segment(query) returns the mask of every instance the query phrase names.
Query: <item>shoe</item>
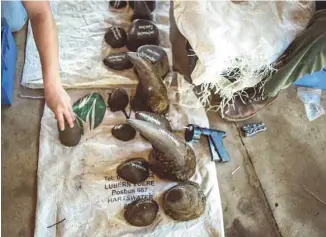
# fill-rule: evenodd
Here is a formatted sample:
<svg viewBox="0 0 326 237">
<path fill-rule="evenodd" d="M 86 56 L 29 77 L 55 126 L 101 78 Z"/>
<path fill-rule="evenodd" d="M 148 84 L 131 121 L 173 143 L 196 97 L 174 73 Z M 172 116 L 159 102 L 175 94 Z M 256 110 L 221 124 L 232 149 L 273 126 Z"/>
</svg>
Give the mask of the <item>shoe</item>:
<svg viewBox="0 0 326 237">
<path fill-rule="evenodd" d="M 252 117 L 266 107 L 271 104 L 276 100 L 277 96 L 268 98 L 264 98 L 261 94 L 260 96 L 254 95 L 255 96 L 250 96 L 246 97 L 242 96 L 242 99 L 240 96 L 236 96 L 233 104 L 225 106 L 223 113 L 222 118 L 229 121 L 237 122 L 246 120 Z"/>
</svg>

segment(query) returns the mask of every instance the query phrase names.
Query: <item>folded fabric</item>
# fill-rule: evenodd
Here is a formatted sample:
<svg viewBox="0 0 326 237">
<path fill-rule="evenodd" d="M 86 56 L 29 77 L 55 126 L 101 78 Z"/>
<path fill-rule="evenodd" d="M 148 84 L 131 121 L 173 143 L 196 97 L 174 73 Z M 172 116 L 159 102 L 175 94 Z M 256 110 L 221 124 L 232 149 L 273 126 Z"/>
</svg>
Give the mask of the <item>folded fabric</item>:
<svg viewBox="0 0 326 237">
<path fill-rule="evenodd" d="M 314 2 L 288 1 L 244 1 L 240 2 L 224 1 L 188 1 L 176 0 L 174 6 L 174 14 L 177 25 L 180 31 L 188 40 L 197 55 L 199 59 L 195 68 L 191 75 L 194 85 L 200 85 L 200 99 L 205 105 L 209 105 L 211 93 L 220 95 L 226 103 L 231 100 L 235 93 L 240 92 L 247 87 L 252 87 L 264 78 L 268 78 L 272 74 L 273 70 L 271 64 L 279 57 L 292 41 L 306 26 L 314 11 Z M 232 82 L 222 75 L 227 75 L 233 73 L 236 68 L 240 73 L 236 81 Z"/>
</svg>

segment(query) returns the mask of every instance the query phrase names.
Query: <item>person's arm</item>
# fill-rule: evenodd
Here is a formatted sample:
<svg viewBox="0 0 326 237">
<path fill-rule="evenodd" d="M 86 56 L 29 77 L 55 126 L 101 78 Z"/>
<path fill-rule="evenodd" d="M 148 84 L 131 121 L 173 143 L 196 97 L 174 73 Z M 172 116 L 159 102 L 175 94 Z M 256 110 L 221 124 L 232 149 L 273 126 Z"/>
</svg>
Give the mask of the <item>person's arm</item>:
<svg viewBox="0 0 326 237">
<path fill-rule="evenodd" d="M 73 127 L 73 123 L 74 117 L 72 109 L 70 97 L 63 88 L 61 82 L 59 72 L 59 62 L 58 41 L 56 27 L 48 1 L 22 1 L 25 7 L 29 17 L 31 24 L 35 41 L 40 57 L 42 68 L 43 79 L 45 98 L 47 104 L 54 113 L 59 124 L 60 129 L 64 131 L 64 116 L 70 127 Z"/>
</svg>

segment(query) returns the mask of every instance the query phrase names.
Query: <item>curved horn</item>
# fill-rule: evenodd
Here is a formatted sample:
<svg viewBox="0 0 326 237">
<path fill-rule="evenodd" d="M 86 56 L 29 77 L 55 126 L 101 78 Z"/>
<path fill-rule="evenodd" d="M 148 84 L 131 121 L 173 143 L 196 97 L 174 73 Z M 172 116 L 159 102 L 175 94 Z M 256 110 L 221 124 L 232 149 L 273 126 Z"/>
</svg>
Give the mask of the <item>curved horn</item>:
<svg viewBox="0 0 326 237">
<path fill-rule="evenodd" d="M 179 138 L 175 136 L 170 132 L 156 125 L 149 122 L 134 119 L 130 119 L 126 121 L 129 123 L 127 124 L 129 124 L 138 131 L 158 150 L 163 153 L 168 155 L 172 154 L 176 155 L 182 153 L 184 153 L 185 149 L 186 143 L 184 142 Z"/>
<path fill-rule="evenodd" d="M 140 57 L 138 53 L 131 52 L 127 52 L 127 56 L 131 63 L 132 63 L 138 74 L 139 79 L 144 88 L 152 87 L 157 88 L 158 86 L 166 88 L 165 87 L 165 86 L 161 79 L 155 73 L 153 70 L 151 63 L 144 59 Z"/>
<path fill-rule="evenodd" d="M 128 58 L 133 65 L 136 70 L 138 75 L 139 81 L 144 89 L 147 90 L 149 96 L 148 101 L 150 107 L 153 112 L 161 114 L 161 113 L 165 113 L 168 109 L 169 104 L 169 100 L 167 94 L 167 90 L 163 82 L 153 70 L 151 63 L 142 58 L 136 53 L 132 52 L 128 52 L 127 55 Z"/>
<path fill-rule="evenodd" d="M 139 111 L 135 113 L 135 117 L 136 119 L 148 122 L 150 122 L 157 125 L 162 128 L 168 130 L 166 131 L 172 132 L 172 128 L 170 122 L 164 116 L 148 112 L 144 111 Z"/>
<path fill-rule="evenodd" d="M 181 181 L 189 179 L 195 173 L 196 165 L 196 157 L 191 147 L 186 143 L 168 131 L 156 125 L 149 122 L 134 119 L 130 119 L 126 121 L 133 127 L 140 132 L 143 136 L 149 140 L 154 148 L 149 159 L 151 169 L 154 173 L 160 177 L 165 179 Z"/>
</svg>

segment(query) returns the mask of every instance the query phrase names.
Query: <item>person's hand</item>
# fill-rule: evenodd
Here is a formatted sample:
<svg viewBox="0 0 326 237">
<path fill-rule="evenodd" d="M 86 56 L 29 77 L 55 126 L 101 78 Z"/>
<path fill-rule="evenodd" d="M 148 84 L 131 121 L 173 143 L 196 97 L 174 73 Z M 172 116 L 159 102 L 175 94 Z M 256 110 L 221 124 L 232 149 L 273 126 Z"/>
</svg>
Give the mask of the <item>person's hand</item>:
<svg viewBox="0 0 326 237">
<path fill-rule="evenodd" d="M 54 113 L 58 122 L 60 130 L 63 131 L 65 128 L 65 121 L 63 120 L 66 120 L 68 124 L 71 128 L 74 126 L 74 114 L 72 109 L 71 100 L 69 96 L 62 86 L 61 83 L 56 83 L 58 84 L 45 85 L 44 88 L 45 99 L 47 104 L 49 107 Z"/>
</svg>

